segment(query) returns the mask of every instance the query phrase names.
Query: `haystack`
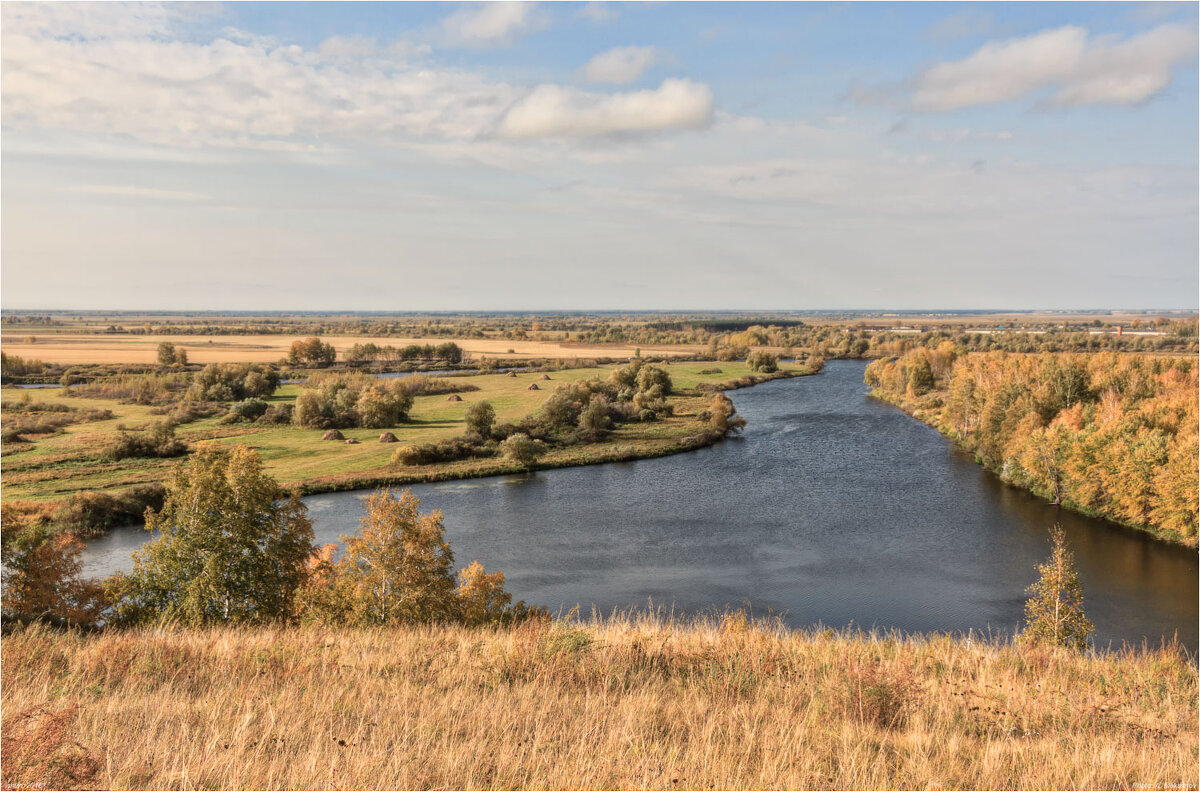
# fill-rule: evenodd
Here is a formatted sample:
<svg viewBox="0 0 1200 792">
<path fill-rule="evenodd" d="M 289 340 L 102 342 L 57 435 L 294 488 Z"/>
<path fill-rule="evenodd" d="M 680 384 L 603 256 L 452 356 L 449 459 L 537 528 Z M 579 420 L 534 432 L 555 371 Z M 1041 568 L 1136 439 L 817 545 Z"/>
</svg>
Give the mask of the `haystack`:
<svg viewBox="0 0 1200 792">
<path fill-rule="evenodd" d="M 537 384 L 536 383 L 532 383 L 528 386 L 528 390 L 540 390 Z"/>
<path fill-rule="evenodd" d="M 345 444 L 357 444 L 359 443 L 358 439 L 350 438 L 345 440 Z"/>
<path fill-rule="evenodd" d="M 507 372 L 506 376 L 515 378 L 517 375 L 515 371 L 511 371 Z"/>
<path fill-rule="evenodd" d="M 447 399 L 447 401 L 454 402 L 461 402 L 463 398 L 457 394 L 451 394 Z"/>
<path fill-rule="evenodd" d="M 385 432 L 380 435 L 379 440 L 380 443 L 393 443 L 398 442 L 398 438 L 394 434 L 390 432 Z"/>
<path fill-rule="evenodd" d="M 344 440 L 345 438 L 339 430 L 331 429 L 323 434 L 322 440 Z"/>
<path fill-rule="evenodd" d="M 543 380 L 549 380 L 551 379 L 549 375 L 547 374 L 543 374 L 540 379 Z"/>
</svg>

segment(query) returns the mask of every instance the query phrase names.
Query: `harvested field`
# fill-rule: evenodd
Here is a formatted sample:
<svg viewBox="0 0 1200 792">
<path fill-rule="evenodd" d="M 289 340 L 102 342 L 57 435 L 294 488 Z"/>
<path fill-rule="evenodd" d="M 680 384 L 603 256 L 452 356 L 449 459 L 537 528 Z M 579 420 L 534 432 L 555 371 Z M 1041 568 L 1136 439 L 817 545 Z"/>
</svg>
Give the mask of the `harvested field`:
<svg viewBox="0 0 1200 792">
<path fill-rule="evenodd" d="M 231 362 L 276 362 L 286 357 L 293 341 L 303 336 L 273 335 L 106 335 L 59 333 L 40 336 L 31 345 L 15 334 L 5 337 L 1 347 L 6 354 L 67 365 L 113 363 L 155 364 L 158 343 L 169 342 L 186 351 L 191 363 Z M 333 345 L 340 355 L 354 345 L 371 343 L 396 346 L 438 344 L 453 340 L 473 358 L 630 358 L 639 347 L 645 355 L 689 355 L 704 350 L 699 346 L 675 345 L 597 345 L 562 342 L 498 339 L 467 339 L 346 336 L 323 336 L 322 341 Z"/>
</svg>

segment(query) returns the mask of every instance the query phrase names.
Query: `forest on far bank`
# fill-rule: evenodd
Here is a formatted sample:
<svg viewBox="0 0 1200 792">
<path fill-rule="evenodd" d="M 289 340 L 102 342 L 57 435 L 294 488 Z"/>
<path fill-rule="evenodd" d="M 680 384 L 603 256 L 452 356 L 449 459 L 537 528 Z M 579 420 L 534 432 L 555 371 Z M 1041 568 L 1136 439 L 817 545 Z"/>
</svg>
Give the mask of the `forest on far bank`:
<svg viewBox="0 0 1200 792">
<path fill-rule="evenodd" d="M 921 346 L 897 356 L 879 359 L 868 366 L 864 377 L 876 396 L 892 402 L 951 437 L 1006 482 L 1025 488 L 1054 502 L 1195 546 L 1198 520 L 1198 373 L 1195 359 L 1114 353 L 1018 355 L 998 352 L 960 354 L 953 343 L 945 342 L 935 347 Z"/>
</svg>

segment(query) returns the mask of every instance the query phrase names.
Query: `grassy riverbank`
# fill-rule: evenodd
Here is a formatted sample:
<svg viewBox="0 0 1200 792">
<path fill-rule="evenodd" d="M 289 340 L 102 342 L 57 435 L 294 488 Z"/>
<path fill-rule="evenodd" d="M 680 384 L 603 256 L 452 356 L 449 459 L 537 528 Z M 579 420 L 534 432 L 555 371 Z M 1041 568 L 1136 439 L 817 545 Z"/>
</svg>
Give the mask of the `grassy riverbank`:
<svg viewBox="0 0 1200 792">
<path fill-rule="evenodd" d="M 687 625 L 645 618 L 580 624 L 552 623 L 497 630 L 439 626 L 384 629 L 247 629 L 112 631 L 83 635 L 35 627 L 17 630 L 3 640 L 3 785 L 119 788 L 657 788 L 661 789 L 946 788 L 1186 788 L 1197 779 L 1197 671 L 1175 650 L 1091 654 L 936 637 L 903 639 L 822 632 L 797 633 L 732 618 Z"/>
<path fill-rule="evenodd" d="M 551 371 L 545 381 L 540 373 L 498 374 L 454 378 L 479 390 L 461 392 L 462 401 L 448 401 L 446 394 L 416 397 L 409 421 L 392 429 L 399 443 L 379 443 L 380 429 L 345 429 L 342 433 L 357 444 L 321 440 L 322 430 L 222 423 L 214 416 L 178 426 L 177 437 L 191 445 L 206 442 L 249 445 L 260 453 L 268 473 L 284 485 L 310 493 L 495 475 L 527 469 L 499 457 L 414 466 L 393 466 L 391 455 L 402 445 L 434 443 L 463 433 L 466 412 L 474 402 L 487 401 L 496 409 L 496 423 L 515 422 L 538 410 L 558 385 L 595 377 L 608 377 L 609 366 Z M 7 499 L 53 504 L 90 490 L 117 494 L 133 486 L 163 483 L 178 459 L 127 459 L 113 462 L 102 458 L 101 450 L 117 434 L 119 426 L 142 426 L 160 418 L 145 406 L 43 392 L 7 389 L 2 393 L 5 405 L 29 393 L 38 401 L 64 404 L 76 409 L 109 409 L 112 419 L 65 426 L 60 434 L 32 438 L 34 443 L 5 443 L 3 495 Z M 711 390 L 755 375 L 745 363 L 687 362 L 667 366 L 677 392 L 668 399 L 675 413 L 655 422 L 622 424 L 604 442 L 554 448 L 539 459 L 536 468 L 552 468 L 654 457 L 690 450 L 715 441 L 696 414 L 709 406 Z M 287 384 L 267 401 L 272 404 L 294 403 L 301 387 Z M 776 376 L 783 377 L 811 373 L 806 367 L 784 364 Z"/>
</svg>

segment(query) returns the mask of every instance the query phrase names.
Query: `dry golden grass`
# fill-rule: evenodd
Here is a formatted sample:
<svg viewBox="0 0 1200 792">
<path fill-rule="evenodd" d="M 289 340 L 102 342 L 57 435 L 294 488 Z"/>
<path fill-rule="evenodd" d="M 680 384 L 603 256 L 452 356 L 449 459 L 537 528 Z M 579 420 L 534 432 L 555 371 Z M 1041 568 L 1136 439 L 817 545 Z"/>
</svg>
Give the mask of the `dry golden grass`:
<svg viewBox="0 0 1200 792">
<path fill-rule="evenodd" d="M 169 342 L 185 350 L 191 363 L 234 362 L 276 362 L 286 357 L 293 341 L 301 336 L 277 335 L 105 335 L 60 333 L 51 335 L 37 336 L 34 344 L 26 343 L 23 336 L 12 334 L 5 337 L 2 349 L 5 354 L 65 365 L 89 364 L 156 363 L 158 343 Z M 474 358 L 567 358 L 628 357 L 640 346 L 645 354 L 687 355 L 705 349 L 701 346 L 613 344 L 598 345 L 534 340 L 417 338 L 349 336 L 322 336 L 323 341 L 332 344 L 341 355 L 353 345 L 371 343 L 401 347 L 411 344 L 439 344 L 451 339 Z"/>
<path fill-rule="evenodd" d="M 2 642 L 6 785 L 38 783 L 38 757 L 50 752 L 86 775 L 70 783 L 104 788 L 567 789 L 1185 788 L 1197 779 L 1197 671 L 1187 659 L 1169 650 L 1101 656 L 955 640 L 792 633 L 734 617 L 689 625 L 639 616 L 585 624 L 551 623 L 504 630 L 428 627 L 367 631 L 307 629 L 109 632 L 93 635 L 64 634 L 37 627 L 16 631 Z M 56 737 L 38 752 L 16 743 L 28 732 Z"/>
</svg>

